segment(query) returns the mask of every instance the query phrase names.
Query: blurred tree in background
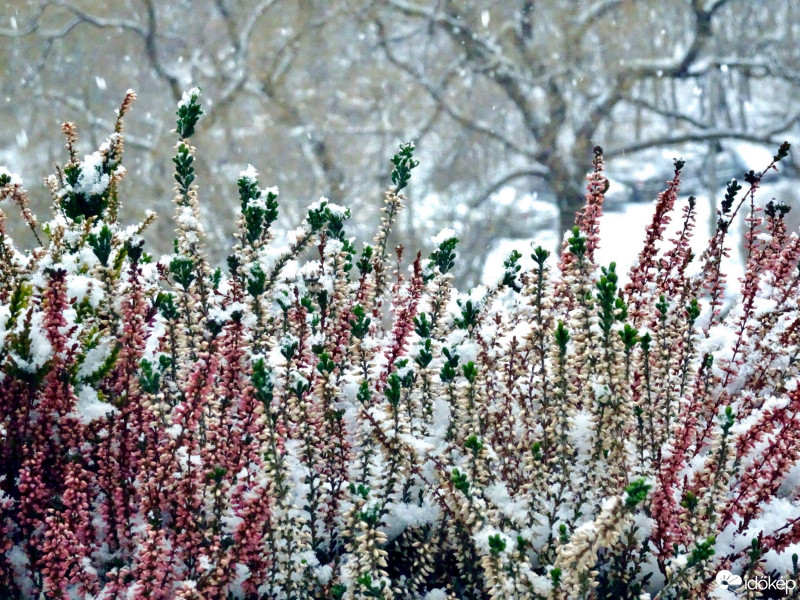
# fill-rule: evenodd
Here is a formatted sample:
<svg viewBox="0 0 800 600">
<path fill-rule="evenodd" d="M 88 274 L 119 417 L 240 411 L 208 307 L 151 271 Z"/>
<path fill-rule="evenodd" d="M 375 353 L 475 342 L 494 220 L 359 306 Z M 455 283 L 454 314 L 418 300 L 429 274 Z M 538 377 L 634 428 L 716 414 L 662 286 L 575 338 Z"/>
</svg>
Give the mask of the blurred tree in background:
<svg viewBox="0 0 800 600">
<path fill-rule="evenodd" d="M 130 86 L 140 98 L 128 122 L 128 166 L 138 173 L 131 193 L 168 216 L 172 184 L 166 154 L 174 104 L 188 86 L 204 88 L 208 110 L 195 139 L 203 151 L 197 175 L 205 182 L 203 204 L 212 245 L 232 234 L 236 174 L 253 161 L 265 184 L 281 186 L 283 223 L 295 222 L 319 193 L 352 206 L 357 236 L 371 229 L 382 201 L 370 191 L 386 178 L 387 158 L 400 139 L 415 139 L 422 161 L 398 241 L 417 248 L 442 226 L 457 222 L 465 254 L 458 277 L 469 282 L 479 279 L 487 250 L 504 238 L 529 238 L 541 229 L 565 230 L 583 199 L 582 182 L 594 144 L 604 145 L 613 179 L 615 161 L 627 168 L 658 162 L 653 173 L 619 179 L 622 200 L 650 200 L 664 180 L 658 169 L 672 167 L 656 150 L 698 157 L 687 166 L 712 193 L 730 173 L 722 158 L 739 142 L 765 144 L 770 150 L 797 132 L 800 111 L 799 0 L 500 0 L 218 0 L 10 1 L 0 13 L 0 162 L 21 173 L 36 196 L 36 181 L 62 154 L 53 134 L 59 124 L 54 115 L 77 122 L 89 149 L 113 119 L 112 109 Z M 168 218 L 153 230 L 162 251 L 170 247 Z"/>
</svg>

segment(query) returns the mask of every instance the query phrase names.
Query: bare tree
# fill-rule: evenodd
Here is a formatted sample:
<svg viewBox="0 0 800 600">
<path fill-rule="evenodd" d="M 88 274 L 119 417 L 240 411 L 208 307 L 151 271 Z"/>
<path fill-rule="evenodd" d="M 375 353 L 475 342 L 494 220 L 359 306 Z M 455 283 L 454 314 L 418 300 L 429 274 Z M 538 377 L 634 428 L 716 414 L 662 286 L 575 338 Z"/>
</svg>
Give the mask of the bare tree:
<svg viewBox="0 0 800 600">
<path fill-rule="evenodd" d="M 519 0 L 499 3 L 436 1 L 390 0 L 375 5 L 374 19 L 385 56 L 457 126 L 473 131 L 485 144 L 495 146 L 497 161 L 486 169 L 495 175 L 480 182 L 469 207 L 479 206 L 500 188 L 520 179 L 542 178 L 557 199 L 562 231 L 571 225 L 574 213 L 583 203 L 582 179 L 593 145 L 604 143 L 608 159 L 656 148 L 733 139 L 773 145 L 796 124 L 800 113 L 788 100 L 797 94 L 796 50 L 780 47 L 781 36 L 792 33 L 795 23 L 784 22 L 785 32 L 774 27 L 795 9 L 795 1 L 752 3 L 729 0 L 666 2 L 638 2 L 631 0 L 597 0 L 590 2 Z M 475 108 L 476 87 L 482 89 L 481 110 Z M 741 108 L 746 102 L 757 103 L 750 116 Z M 766 127 L 751 128 L 748 119 L 768 123 Z M 447 69 L 461 74 L 458 78 L 440 74 Z M 434 53 L 420 41 L 436 46 Z M 738 105 L 739 115 L 730 111 Z"/>
<path fill-rule="evenodd" d="M 378 170 L 370 154 L 387 136 L 398 140 L 402 136 L 379 122 L 368 92 L 349 96 L 341 93 L 345 81 L 355 91 L 354 79 L 369 87 L 382 78 L 353 72 L 358 56 L 367 52 L 358 46 L 357 22 L 352 19 L 360 4 L 355 0 L 336 3 L 276 0 L 215 0 L 173 3 L 139 0 L 114 5 L 90 1 L 47 0 L 32 10 L 21 1 L 9 28 L 0 25 L 0 36 L 9 40 L 0 53 L 9 66 L 1 88 L 14 101 L 3 106 L 2 123 L 15 123 L 38 153 L 27 156 L 24 148 L 17 148 L 12 157 L 24 157 L 26 174 L 41 174 L 58 158 L 58 143 L 52 144 L 55 116 L 78 122 L 93 144 L 108 132 L 110 109 L 127 87 L 136 87 L 140 99 L 131 117 L 129 143 L 136 177 L 131 179 L 137 193 L 170 214 L 169 134 L 176 104 L 185 89 L 198 84 L 206 93 L 206 111 L 196 143 L 206 147 L 204 162 L 199 165 L 199 175 L 208 181 L 208 213 L 223 212 L 223 219 L 210 219 L 211 233 L 221 237 L 230 234 L 235 206 L 217 200 L 232 196 L 238 171 L 252 161 L 262 172 L 264 184 L 286 184 L 294 198 L 283 205 L 287 221 L 295 221 L 306 204 L 322 193 L 337 202 L 357 202 L 361 190 L 374 184 L 374 176 L 360 186 L 352 174 Z M 356 142 L 364 149 L 358 156 L 345 150 Z M 0 149 L 13 143 L 13 138 L 0 138 Z M 22 95 L 34 100 L 28 104 L 18 101 Z M 41 147 L 51 148 L 43 157 Z"/>
<path fill-rule="evenodd" d="M 154 206 L 167 217 L 172 186 L 169 161 L 174 105 L 184 89 L 199 84 L 204 91 L 206 113 L 195 141 L 204 149 L 197 173 L 203 181 L 211 238 L 231 235 L 235 204 L 230 200 L 238 172 L 252 162 L 262 173 L 262 185 L 280 185 L 284 223 L 293 222 L 320 193 L 353 207 L 354 234 L 363 235 L 377 218 L 381 200 L 370 192 L 389 170 L 387 160 L 400 140 L 415 139 L 423 162 L 409 191 L 409 209 L 401 223 L 398 241 L 418 248 L 439 228 L 457 221 L 462 240 L 459 278 L 474 282 L 481 274 L 487 248 L 504 238 L 526 238 L 542 227 L 567 228 L 583 199 L 583 178 L 594 144 L 604 145 L 608 159 L 639 157 L 652 148 L 682 149 L 692 144 L 714 149 L 727 139 L 774 145 L 797 127 L 800 111 L 796 102 L 798 87 L 797 0 L 597 0 L 578 2 L 571 0 L 343 0 L 335 2 L 316 0 L 128 0 L 117 4 L 91 0 L 11 0 L 0 19 L 0 63 L 4 74 L 0 87 L 0 163 L 10 162 L 30 180 L 61 160 L 56 119 L 77 121 L 88 145 L 101 141 L 112 121 L 110 111 L 127 88 L 136 87 L 140 98 L 129 120 L 129 190 L 143 202 L 129 209 L 133 214 Z M 557 205 L 556 214 L 501 204 L 497 193 L 511 187 Z M 157 249 L 168 250 L 167 218 L 162 229 L 153 228 Z M 707 168 L 712 187 L 716 177 L 711 160 Z"/>
</svg>

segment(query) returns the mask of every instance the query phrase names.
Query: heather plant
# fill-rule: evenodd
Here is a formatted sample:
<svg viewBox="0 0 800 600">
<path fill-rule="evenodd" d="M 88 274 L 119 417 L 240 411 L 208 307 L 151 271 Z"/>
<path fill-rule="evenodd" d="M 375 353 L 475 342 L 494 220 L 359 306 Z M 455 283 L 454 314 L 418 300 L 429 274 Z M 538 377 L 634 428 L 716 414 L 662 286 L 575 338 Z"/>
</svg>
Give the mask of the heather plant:
<svg viewBox="0 0 800 600">
<path fill-rule="evenodd" d="M 381 222 L 373 242 L 359 247 L 347 234 L 348 210 L 322 198 L 310 206 L 300 227 L 284 235 L 273 230 L 279 209 L 277 188 L 263 188 L 255 168 L 244 170 L 230 190 L 240 208 L 237 234 L 225 266 L 213 266 L 206 255 L 191 137 L 202 115 L 198 89 L 188 91 L 179 105 L 175 149 L 175 235 L 172 255 L 150 256 L 142 234 L 156 216 L 126 227 L 116 220 L 123 189 L 123 118 L 136 97 L 129 91 L 118 113 L 115 129 L 97 151 L 80 159 L 75 125 L 64 124 L 68 162 L 45 181 L 53 200 L 53 217 L 43 224 L 31 213 L 21 178 L 0 167 L 0 200 L 20 215 L 35 236 L 35 248 L 22 249 L 6 234 L 6 211 L 0 221 L 0 598 L 470 599 L 671 599 L 757 593 L 744 586 L 732 592 L 716 582 L 717 572 L 796 581 L 800 540 L 798 387 L 800 240 L 782 221 L 789 207 L 771 202 L 762 210 L 754 200 L 763 177 L 788 155 L 785 143 L 766 168 L 729 184 L 719 210 L 716 231 L 699 257 L 690 250 L 695 224 L 695 200 L 678 201 L 683 160 L 658 198 L 637 261 L 623 280 L 615 264 L 596 263 L 606 180 L 602 150 L 596 147 L 584 207 L 557 258 L 541 248 L 510 254 L 496 285 L 460 291 L 451 284 L 459 237 L 445 229 L 427 258 L 388 245 L 416 164 L 413 144 L 403 144 L 394 159 Z M 733 303 L 726 278 L 732 223 L 744 212 L 746 267 Z M 665 240 L 671 219 L 678 218 L 677 234 Z"/>
</svg>

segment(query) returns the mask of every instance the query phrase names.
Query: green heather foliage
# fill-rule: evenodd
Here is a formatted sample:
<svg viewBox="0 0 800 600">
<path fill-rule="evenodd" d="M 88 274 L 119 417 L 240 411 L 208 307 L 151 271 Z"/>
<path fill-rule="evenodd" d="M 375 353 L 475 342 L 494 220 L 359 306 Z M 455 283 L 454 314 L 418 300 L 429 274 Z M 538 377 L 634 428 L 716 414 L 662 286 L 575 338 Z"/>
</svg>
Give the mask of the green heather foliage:
<svg viewBox="0 0 800 600">
<path fill-rule="evenodd" d="M 372 243 L 361 245 L 346 234 L 350 211 L 321 197 L 295 231 L 276 232 L 279 190 L 262 187 L 252 166 L 231 183 L 231 204 L 240 207 L 237 234 L 224 268 L 207 261 L 191 138 L 203 114 L 196 88 L 179 103 L 175 155 L 175 252 L 157 259 L 148 255 L 142 234 L 156 215 L 128 227 L 116 221 L 124 186 L 122 119 L 136 96 L 128 92 L 109 140 L 80 161 L 75 126 L 66 123 L 68 162 L 47 179 L 54 214 L 42 225 L 31 212 L 21 178 L 0 167 L 0 599 L 441 599 L 628 600 L 724 597 L 737 582 L 745 597 L 756 597 L 750 583 L 796 586 L 800 540 L 800 392 L 798 388 L 800 239 L 784 225 L 789 206 L 754 201 L 763 176 L 789 154 L 785 143 L 764 170 L 731 182 L 720 205 L 717 228 L 702 254 L 692 252 L 696 202 L 678 198 L 683 161 L 675 160 L 673 178 L 658 197 L 636 261 L 628 273 L 596 262 L 606 180 L 602 149 L 595 148 L 585 204 L 557 257 L 542 248 L 511 252 L 495 285 L 456 291 L 451 272 L 458 259 L 458 235 L 450 229 L 437 236 L 428 258 L 387 246 L 416 162 L 413 144 L 402 144 L 394 157 L 382 220 Z M 729 227 L 739 215 L 745 218 L 745 271 L 737 287 L 727 282 Z M 36 237 L 35 248 L 22 248 L 9 237 L 5 221 L 13 212 Z"/>
</svg>

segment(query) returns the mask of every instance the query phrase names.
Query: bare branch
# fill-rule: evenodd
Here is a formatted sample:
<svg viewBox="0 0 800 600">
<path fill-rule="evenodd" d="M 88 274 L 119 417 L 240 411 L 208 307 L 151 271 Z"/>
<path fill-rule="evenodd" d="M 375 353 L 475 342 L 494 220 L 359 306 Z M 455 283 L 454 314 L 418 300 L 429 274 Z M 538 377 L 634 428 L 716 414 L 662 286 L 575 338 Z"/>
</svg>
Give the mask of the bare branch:
<svg viewBox="0 0 800 600">
<path fill-rule="evenodd" d="M 467 204 L 471 209 L 475 209 L 479 207 L 494 194 L 513 181 L 517 179 L 529 177 L 540 178 L 545 178 L 548 174 L 548 170 L 542 166 L 538 168 L 534 167 L 513 171 L 496 180 L 489 185 L 467 202 Z"/>
<path fill-rule="evenodd" d="M 710 125 L 702 122 L 686 114 L 670 110 L 666 108 L 660 107 L 652 103 L 640 98 L 625 97 L 622 101 L 631 105 L 643 108 L 649 112 L 656 114 L 660 116 L 685 122 L 701 130 L 709 127 Z"/>
<path fill-rule="evenodd" d="M 537 141 L 541 139 L 542 134 L 539 123 L 533 112 L 526 86 L 519 74 L 519 68 L 508 60 L 497 47 L 491 45 L 466 26 L 466 20 L 458 17 L 452 4 L 448 2 L 447 7 L 451 12 L 441 14 L 401 0 L 387 0 L 386 4 L 408 16 L 428 19 L 431 24 L 445 31 L 458 46 L 463 48 L 467 58 L 481 66 L 477 71 L 494 81 L 504 92 L 520 112 L 526 127 Z"/>
<path fill-rule="evenodd" d="M 157 20 L 155 8 L 152 0 L 143 0 L 147 13 L 147 21 L 148 25 L 144 36 L 145 50 L 151 65 L 159 77 L 165 81 L 168 85 L 174 100 L 177 102 L 182 97 L 182 90 L 177 76 L 165 67 L 160 58 L 157 43 Z"/>
<path fill-rule="evenodd" d="M 716 13 L 720 9 L 730 2 L 730 0 L 714 0 L 707 5 L 704 10 L 708 13 L 712 15 Z"/>
<path fill-rule="evenodd" d="M 226 24 L 226 29 L 234 50 L 235 76 L 211 108 L 207 111 L 206 120 L 206 127 L 213 125 L 221 111 L 232 103 L 248 81 L 249 75 L 248 61 L 252 31 L 259 20 L 269 8 L 278 3 L 279 0 L 261 0 L 249 14 L 243 26 L 238 26 L 222 0 L 217 0 L 216 4 L 221 15 Z M 240 35 L 235 35 L 238 29 Z"/>
<path fill-rule="evenodd" d="M 27 28 L 19 30 L 11 29 L 0 29 L 0 36 L 7 37 L 24 37 L 35 33 L 39 37 L 46 40 L 56 39 L 64 37 L 76 26 L 85 23 L 97 28 L 116 28 L 133 32 L 139 35 L 145 35 L 145 30 L 138 22 L 129 19 L 107 18 L 101 18 L 91 14 L 67 2 L 59 0 L 55 0 L 50 2 L 42 3 Z M 57 29 L 42 30 L 40 21 L 49 6 L 62 7 L 75 16 Z"/>
<path fill-rule="evenodd" d="M 386 30 L 381 20 L 375 20 L 379 36 L 379 42 L 386 56 L 390 62 L 411 76 L 412 80 L 424 89 L 428 94 L 445 113 L 461 125 L 475 132 L 485 136 L 498 142 L 505 148 L 514 152 L 533 159 L 535 154 L 533 149 L 524 147 L 498 132 L 495 128 L 472 119 L 455 110 L 444 98 L 443 93 L 432 84 L 416 69 L 410 64 L 399 59 L 390 49 L 386 39 Z"/>
<path fill-rule="evenodd" d="M 626 93 L 633 87 L 636 80 L 617 77 L 607 93 L 596 101 L 592 105 L 586 112 L 583 125 L 577 131 L 576 136 L 580 139 L 588 140 L 592 138 L 597 128 L 605 118 L 609 116 L 614 108 L 620 101 L 624 99 Z"/>
<path fill-rule="evenodd" d="M 97 28 L 117 28 L 133 32 L 141 36 L 146 34 L 146 30 L 137 22 L 129 19 L 103 18 L 95 16 L 79 8 L 68 2 L 59 0 L 52 3 L 52 5 L 62 7 L 76 16 L 79 20 Z"/>
<path fill-rule="evenodd" d="M 624 71 L 620 75 L 625 78 L 668 77 L 684 78 L 688 76 L 690 69 L 698 59 L 702 51 L 713 34 L 712 19 L 714 14 L 724 2 L 716 2 L 708 11 L 702 7 L 702 0 L 692 0 L 692 11 L 694 19 L 694 35 L 686 50 L 680 58 L 674 59 L 639 61 L 635 61 Z"/>
<path fill-rule="evenodd" d="M 769 134 L 765 136 L 751 133 L 745 131 L 739 132 L 724 130 L 713 130 L 709 131 L 692 132 L 680 135 L 667 135 L 646 140 L 630 145 L 611 149 L 605 152 L 606 159 L 653 148 L 677 145 L 695 142 L 703 142 L 730 139 L 774 146 L 780 143 Z"/>
<path fill-rule="evenodd" d="M 273 87 L 280 87 L 290 71 L 297 54 L 296 50 L 303 39 L 318 32 L 334 18 L 343 13 L 345 9 L 335 10 L 335 9 L 323 16 L 305 23 L 294 35 L 288 36 L 284 42 L 275 52 L 266 71 L 267 75 L 262 76 L 262 80 L 268 77 Z"/>
<path fill-rule="evenodd" d="M 585 32 L 595 23 L 611 12 L 614 9 L 623 4 L 626 0 L 600 0 L 591 5 L 577 17 L 576 21 L 578 38 L 582 37 Z"/>
<path fill-rule="evenodd" d="M 671 136 L 667 135 L 646 140 L 624 147 L 611 149 L 604 155 L 609 158 L 652 148 L 695 142 L 703 142 L 729 139 L 761 144 L 774 147 L 781 142 L 777 136 L 784 135 L 788 130 L 800 121 L 800 110 L 789 116 L 782 122 L 776 125 L 762 134 L 755 134 L 744 131 L 737 132 L 728 130 L 710 129 L 700 126 L 700 131 Z"/>
<path fill-rule="evenodd" d="M 4 29 L 0 29 L 0 36 L 9 37 L 22 37 L 35 34 L 46 42 L 65 37 L 76 27 L 83 24 L 102 29 L 111 28 L 130 32 L 135 34 L 143 40 L 147 57 L 157 75 L 169 85 L 172 96 L 176 101 L 181 98 L 182 92 L 177 76 L 168 69 L 161 61 L 158 50 L 158 37 L 156 13 L 152 0 L 143 0 L 147 13 L 147 27 L 132 19 L 110 18 L 99 17 L 63 0 L 55 0 L 42 4 L 29 26 L 21 31 Z M 62 8 L 75 16 L 58 29 L 40 30 L 41 20 L 47 8 L 52 6 Z"/>
<path fill-rule="evenodd" d="M 11 29 L 4 28 L 0 28 L 0 36 L 14 38 L 27 36 L 37 31 L 40 25 L 39 22 L 49 3 L 44 3 L 39 6 L 37 11 L 26 28 L 22 29 L 15 28 Z"/>
<path fill-rule="evenodd" d="M 105 131 L 110 132 L 114 130 L 114 121 L 105 119 L 96 115 L 84 102 L 74 97 L 61 93 L 44 92 L 35 96 L 43 99 L 51 103 L 60 104 L 81 115 L 85 116 L 90 126 L 99 128 Z M 157 146 L 153 141 L 126 133 L 125 136 L 125 145 L 149 151 L 155 150 Z"/>
</svg>

